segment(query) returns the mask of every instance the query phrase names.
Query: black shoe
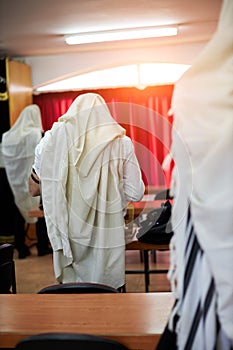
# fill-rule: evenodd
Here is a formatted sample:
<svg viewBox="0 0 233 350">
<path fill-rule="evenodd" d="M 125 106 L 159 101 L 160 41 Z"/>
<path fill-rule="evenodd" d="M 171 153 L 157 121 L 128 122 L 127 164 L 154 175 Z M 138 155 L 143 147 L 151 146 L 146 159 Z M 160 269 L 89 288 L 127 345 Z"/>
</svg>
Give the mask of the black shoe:
<svg viewBox="0 0 233 350">
<path fill-rule="evenodd" d="M 19 251 L 18 258 L 19 259 L 24 259 L 31 254 L 29 249 L 26 249 L 22 251 Z"/>
<path fill-rule="evenodd" d="M 38 251 L 38 256 L 44 256 L 52 253 L 52 248 L 48 248 L 43 250 Z"/>
</svg>

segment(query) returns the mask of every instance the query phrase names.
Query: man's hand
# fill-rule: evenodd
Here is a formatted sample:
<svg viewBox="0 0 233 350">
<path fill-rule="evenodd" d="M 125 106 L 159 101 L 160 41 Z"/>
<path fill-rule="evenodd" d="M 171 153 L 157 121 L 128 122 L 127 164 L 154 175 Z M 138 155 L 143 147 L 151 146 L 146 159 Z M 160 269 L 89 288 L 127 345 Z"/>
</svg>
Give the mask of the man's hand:
<svg viewBox="0 0 233 350">
<path fill-rule="evenodd" d="M 39 178 L 36 174 L 35 172 L 32 172 L 30 177 L 29 180 L 29 193 L 34 197 L 41 195 L 40 183 L 40 179 Z"/>
</svg>

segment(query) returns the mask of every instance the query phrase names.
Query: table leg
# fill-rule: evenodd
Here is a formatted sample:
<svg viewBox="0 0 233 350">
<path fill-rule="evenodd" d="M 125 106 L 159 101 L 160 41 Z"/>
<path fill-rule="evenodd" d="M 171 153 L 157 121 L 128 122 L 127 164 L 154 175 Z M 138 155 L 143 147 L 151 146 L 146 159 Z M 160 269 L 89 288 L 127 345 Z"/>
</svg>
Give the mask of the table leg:
<svg viewBox="0 0 233 350">
<path fill-rule="evenodd" d="M 149 265 L 148 250 L 145 250 L 143 251 L 144 255 L 144 266 L 145 282 L 145 291 L 148 292 L 149 292 Z"/>
</svg>

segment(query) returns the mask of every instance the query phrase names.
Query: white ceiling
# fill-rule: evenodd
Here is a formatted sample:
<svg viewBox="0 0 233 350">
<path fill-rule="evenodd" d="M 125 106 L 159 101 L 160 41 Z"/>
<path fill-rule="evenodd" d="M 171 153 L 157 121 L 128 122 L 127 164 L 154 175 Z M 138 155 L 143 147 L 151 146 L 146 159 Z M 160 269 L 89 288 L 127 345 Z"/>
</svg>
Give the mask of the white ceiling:
<svg viewBox="0 0 233 350">
<path fill-rule="evenodd" d="M 0 56 L 19 57 L 53 55 L 97 50 L 97 51 L 123 48 L 160 46 L 174 44 L 208 42 L 216 27 L 222 0 L 98 0 L 0 0 Z M 127 27 L 143 26 L 170 25 L 179 24 L 180 31 L 178 36 L 171 38 L 124 41 L 115 43 L 95 44 L 76 46 L 68 46 L 62 37 L 66 34 Z"/>
</svg>

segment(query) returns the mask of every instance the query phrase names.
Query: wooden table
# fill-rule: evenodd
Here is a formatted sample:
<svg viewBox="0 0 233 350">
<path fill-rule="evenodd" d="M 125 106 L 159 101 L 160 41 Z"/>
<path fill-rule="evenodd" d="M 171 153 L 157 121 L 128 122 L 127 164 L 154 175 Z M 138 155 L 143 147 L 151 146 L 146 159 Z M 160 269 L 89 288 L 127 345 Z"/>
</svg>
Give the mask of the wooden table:
<svg viewBox="0 0 233 350">
<path fill-rule="evenodd" d="M 162 245 L 158 244 L 151 244 L 139 242 L 138 240 L 134 240 L 134 241 L 126 245 L 126 250 L 138 250 L 142 252 L 144 259 L 144 270 L 126 270 L 126 273 L 130 274 L 134 274 L 143 273 L 145 277 L 145 291 L 148 292 L 149 290 L 149 278 L 150 274 L 159 273 L 166 273 L 169 271 L 166 269 L 161 270 L 159 269 L 151 270 L 149 267 L 149 251 L 164 250 L 169 250 L 169 244 Z M 147 214 L 152 210 L 161 207 L 161 205 L 165 203 L 165 200 L 153 200 L 153 194 L 145 194 L 142 201 L 132 203 L 134 207 L 134 218 L 137 219 L 140 215 Z"/>
<path fill-rule="evenodd" d="M 134 208 L 134 217 L 136 218 L 141 214 L 146 214 L 150 211 L 161 206 L 161 204 L 165 203 L 165 200 L 151 200 L 151 195 L 144 195 L 145 199 L 149 198 L 147 199 L 149 200 L 143 200 L 139 202 L 134 202 L 130 203 L 133 204 Z M 44 217 L 44 212 L 38 208 L 34 208 L 29 212 L 29 216 L 32 217 Z"/>
<path fill-rule="evenodd" d="M 161 186 L 155 185 L 149 185 L 145 187 L 145 193 L 148 194 L 148 193 L 150 194 L 154 194 L 154 195 L 166 189 L 167 187 L 164 185 L 159 185 Z"/>
<path fill-rule="evenodd" d="M 121 293 L 117 294 L 65 294 L 29 294 L 1 295 L 0 300 L 0 348 L 13 348 L 20 339 L 31 335 L 48 332 L 72 332 L 99 335 L 114 339 L 124 344 L 130 349 L 154 350 L 166 324 L 173 304 L 173 297 L 171 293 Z"/>
<path fill-rule="evenodd" d="M 139 215 L 146 214 L 147 214 L 154 209 L 161 207 L 161 205 L 165 203 L 165 200 L 151 200 L 151 195 L 148 195 L 148 200 L 143 200 L 139 202 L 132 202 L 132 203 L 134 207 L 134 216 L 136 219 Z M 146 196 L 147 195 L 143 196 L 146 197 Z"/>
</svg>

